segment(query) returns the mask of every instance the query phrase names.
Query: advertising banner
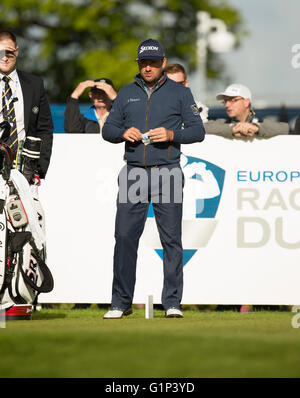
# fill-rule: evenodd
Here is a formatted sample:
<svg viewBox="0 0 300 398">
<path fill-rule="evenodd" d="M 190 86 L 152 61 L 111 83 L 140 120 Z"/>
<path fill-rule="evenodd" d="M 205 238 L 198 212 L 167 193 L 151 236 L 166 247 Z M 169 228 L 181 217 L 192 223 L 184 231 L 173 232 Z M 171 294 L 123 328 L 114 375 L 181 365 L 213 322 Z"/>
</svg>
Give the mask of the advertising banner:
<svg viewBox="0 0 300 398">
<path fill-rule="evenodd" d="M 256 139 L 252 141 L 232 140 L 208 134 L 202 143 L 183 145 L 181 163 L 185 177 L 183 212 L 184 285 L 183 304 L 276 304 L 287 305 L 300 304 L 300 167 L 299 156 L 300 136 L 279 136 L 264 140 Z M 47 242 L 48 264 L 54 278 L 54 288 L 51 293 L 39 295 L 39 302 L 88 303 L 110 303 L 113 271 L 114 230 L 118 186 L 117 177 L 124 164 L 124 144 L 112 144 L 104 141 L 100 135 L 74 134 L 55 134 L 53 152 L 48 174 L 40 189 L 40 199 L 45 211 Z M 153 295 L 155 303 L 160 303 L 163 279 L 162 249 L 151 204 L 150 204 L 145 229 L 139 245 L 134 303 L 145 303 L 146 295 Z"/>
</svg>

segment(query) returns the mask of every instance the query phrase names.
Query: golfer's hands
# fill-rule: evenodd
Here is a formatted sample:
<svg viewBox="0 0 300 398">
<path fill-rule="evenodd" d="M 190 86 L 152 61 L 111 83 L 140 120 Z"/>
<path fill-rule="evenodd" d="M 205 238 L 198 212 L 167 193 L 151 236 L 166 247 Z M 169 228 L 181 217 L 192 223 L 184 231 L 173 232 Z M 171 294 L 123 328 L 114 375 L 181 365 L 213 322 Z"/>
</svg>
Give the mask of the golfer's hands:
<svg viewBox="0 0 300 398">
<path fill-rule="evenodd" d="M 142 135 L 139 129 L 135 128 L 136 127 L 131 127 L 124 132 L 123 137 L 126 141 L 135 142 L 135 141 L 139 141 L 142 139 Z"/>
<path fill-rule="evenodd" d="M 149 137 L 154 143 L 161 142 L 173 141 L 174 135 L 173 131 L 171 130 L 169 130 L 163 127 L 160 127 L 149 131 Z"/>
</svg>

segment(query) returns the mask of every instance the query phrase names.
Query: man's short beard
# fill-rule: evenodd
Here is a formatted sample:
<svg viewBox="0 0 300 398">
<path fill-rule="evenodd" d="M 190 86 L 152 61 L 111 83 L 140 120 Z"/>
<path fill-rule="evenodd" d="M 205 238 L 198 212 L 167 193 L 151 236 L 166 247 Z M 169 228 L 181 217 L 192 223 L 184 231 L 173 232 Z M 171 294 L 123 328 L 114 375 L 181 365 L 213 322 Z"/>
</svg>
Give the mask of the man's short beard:
<svg viewBox="0 0 300 398">
<path fill-rule="evenodd" d="M 142 76 L 144 81 L 148 84 L 151 85 L 155 85 L 160 79 L 162 75 L 162 73 L 160 76 L 151 80 L 146 79 L 144 76 Z"/>
</svg>

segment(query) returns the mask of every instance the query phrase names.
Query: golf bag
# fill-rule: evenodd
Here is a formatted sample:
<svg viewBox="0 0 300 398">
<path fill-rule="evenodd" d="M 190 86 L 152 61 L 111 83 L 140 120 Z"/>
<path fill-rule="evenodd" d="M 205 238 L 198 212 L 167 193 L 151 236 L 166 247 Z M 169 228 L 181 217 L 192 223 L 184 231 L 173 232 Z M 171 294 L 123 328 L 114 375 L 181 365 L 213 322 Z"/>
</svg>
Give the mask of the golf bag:
<svg viewBox="0 0 300 398">
<path fill-rule="evenodd" d="M 15 304 L 31 304 L 37 301 L 37 294 L 49 292 L 53 289 L 53 277 L 46 263 L 46 247 L 44 221 L 44 213 L 38 198 L 38 188 L 39 182 L 35 175 L 35 171 L 40 153 L 41 139 L 34 137 L 26 137 L 21 157 L 20 171 L 12 168 L 13 157 L 10 148 L 4 143 L 8 128 L 3 121 L 0 125 L 4 130 L 0 140 L 0 304 L 1 308 L 7 308 Z"/>
</svg>

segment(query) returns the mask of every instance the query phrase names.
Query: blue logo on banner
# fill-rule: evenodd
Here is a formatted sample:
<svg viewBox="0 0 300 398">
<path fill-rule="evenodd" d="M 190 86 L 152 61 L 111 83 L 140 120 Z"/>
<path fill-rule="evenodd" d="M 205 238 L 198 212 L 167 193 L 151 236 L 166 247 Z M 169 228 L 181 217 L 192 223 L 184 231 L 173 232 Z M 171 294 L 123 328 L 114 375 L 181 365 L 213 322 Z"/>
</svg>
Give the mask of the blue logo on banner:
<svg viewBox="0 0 300 398">
<path fill-rule="evenodd" d="M 199 158 L 183 155 L 185 162 L 183 169 L 185 177 L 184 197 L 183 206 L 183 223 L 185 219 L 191 220 L 204 219 L 214 219 L 216 216 L 222 194 L 225 176 L 225 170 L 214 164 Z M 198 249 L 187 249 L 183 248 L 183 267 L 191 259 Z M 148 214 L 148 218 L 154 218 L 154 213 L 152 203 L 150 203 Z M 163 249 L 154 249 L 161 259 L 163 259 Z"/>
</svg>

